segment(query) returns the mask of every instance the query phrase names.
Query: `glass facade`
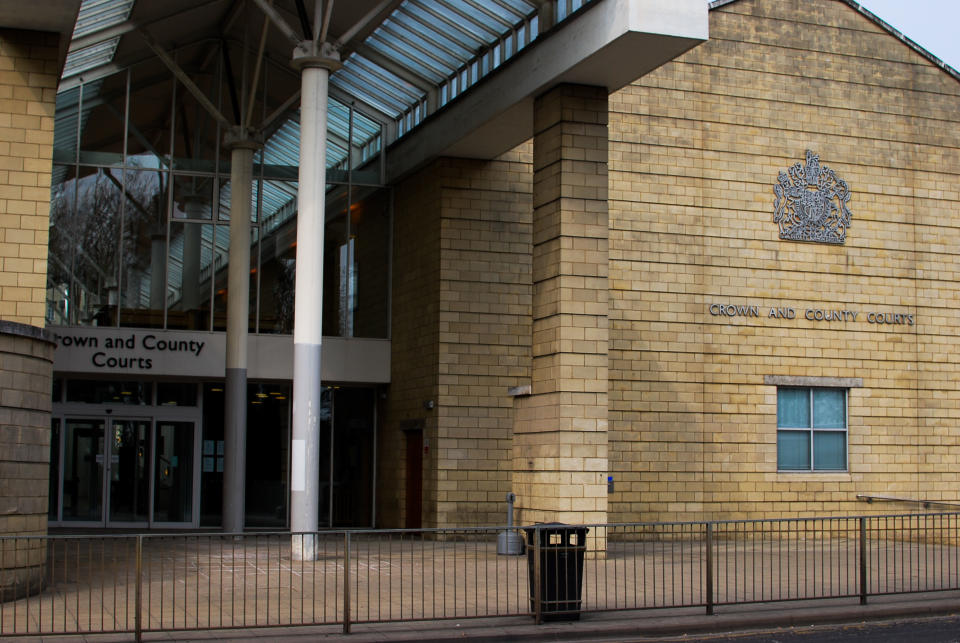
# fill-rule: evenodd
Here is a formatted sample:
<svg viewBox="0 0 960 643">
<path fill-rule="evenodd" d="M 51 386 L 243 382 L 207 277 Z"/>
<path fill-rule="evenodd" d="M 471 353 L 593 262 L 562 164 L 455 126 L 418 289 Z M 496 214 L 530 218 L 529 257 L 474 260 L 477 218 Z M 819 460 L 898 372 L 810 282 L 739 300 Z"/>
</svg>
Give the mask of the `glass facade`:
<svg viewBox="0 0 960 643">
<path fill-rule="evenodd" d="M 50 451 L 51 463 L 49 521 L 54 524 L 82 526 L 220 526 L 225 449 L 223 384 L 219 382 L 117 381 L 54 378 L 59 396 L 54 398 Z M 289 382 L 253 382 L 247 386 L 246 526 L 284 529 L 289 523 L 289 450 L 292 388 Z M 337 497 L 340 524 L 370 527 L 372 519 L 375 417 L 373 388 L 337 388 L 341 419 L 336 424 L 335 478 L 324 475 L 327 490 L 332 478 L 343 495 Z M 331 443 L 333 389 L 325 389 L 325 443 Z M 329 497 L 325 498 L 324 520 L 329 520 Z"/>
<path fill-rule="evenodd" d="M 50 223 L 47 322 L 51 325 L 226 330 L 227 271 L 230 257 L 230 151 L 223 147 L 224 129 L 170 73 L 146 63 L 58 94 Z M 387 338 L 390 213 L 390 194 L 381 187 L 381 125 L 331 97 L 329 105 L 328 193 L 325 265 L 329 273 L 324 305 L 334 317 L 324 322 L 324 335 Z M 299 135 L 298 110 L 282 114 L 264 129 L 264 145 L 254 156 L 251 202 L 250 333 L 292 333 L 293 323 Z M 223 50 L 215 69 L 194 79 L 208 96 L 216 96 L 220 110 L 231 110 L 230 88 L 225 79 Z M 268 79 L 258 110 L 265 115 L 273 108 Z"/>
<path fill-rule="evenodd" d="M 138 527 L 220 527 L 222 520 L 223 476 L 225 455 L 223 386 L 222 382 L 118 381 L 55 378 L 56 387 L 63 397 L 54 397 L 50 453 L 51 469 L 48 516 L 50 523 L 75 526 Z M 338 527 L 371 527 L 374 519 L 374 474 L 376 458 L 377 395 L 374 387 L 324 387 L 321 415 L 320 525 Z M 245 526 L 283 529 L 289 525 L 291 386 L 290 382 L 250 382 L 247 393 Z"/>
</svg>

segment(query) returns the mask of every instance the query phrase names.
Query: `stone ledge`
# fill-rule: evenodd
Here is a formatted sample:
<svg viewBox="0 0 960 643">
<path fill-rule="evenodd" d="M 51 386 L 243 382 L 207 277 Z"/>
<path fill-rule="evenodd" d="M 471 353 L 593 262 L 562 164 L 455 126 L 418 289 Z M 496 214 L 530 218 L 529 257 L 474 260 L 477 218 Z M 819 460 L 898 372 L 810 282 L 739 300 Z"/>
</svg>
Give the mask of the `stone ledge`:
<svg viewBox="0 0 960 643">
<path fill-rule="evenodd" d="M 0 320 L 0 334 L 11 335 L 44 341 L 56 346 L 57 343 L 52 332 L 45 329 L 26 324 L 4 320 Z"/>
<path fill-rule="evenodd" d="M 818 376 L 788 376 L 764 375 L 764 385 L 788 386 L 850 388 L 859 388 L 863 387 L 863 378 L 816 377 Z"/>
</svg>

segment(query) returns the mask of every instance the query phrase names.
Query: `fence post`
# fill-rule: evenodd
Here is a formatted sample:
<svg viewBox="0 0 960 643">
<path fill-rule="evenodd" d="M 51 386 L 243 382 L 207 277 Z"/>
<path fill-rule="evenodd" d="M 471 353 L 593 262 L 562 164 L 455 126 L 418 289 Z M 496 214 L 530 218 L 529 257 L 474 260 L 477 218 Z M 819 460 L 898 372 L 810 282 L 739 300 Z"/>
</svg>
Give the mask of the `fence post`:
<svg viewBox="0 0 960 643">
<path fill-rule="evenodd" d="M 350 634 L 351 622 L 351 614 L 350 610 L 351 606 L 350 577 L 351 543 L 351 534 L 347 530 L 344 534 L 344 579 L 343 634 Z"/>
<path fill-rule="evenodd" d="M 706 615 L 713 615 L 714 611 L 714 588 L 713 565 L 713 525 L 709 521 L 706 525 L 705 543 L 706 551 Z"/>
<path fill-rule="evenodd" d="M 533 585 L 534 613 L 536 625 L 542 624 L 542 600 L 541 565 L 540 530 L 539 526 L 535 526 L 533 533 Z"/>
<path fill-rule="evenodd" d="M 864 606 L 867 602 L 868 589 L 867 566 L 867 540 L 866 517 L 859 517 L 859 537 L 860 545 L 859 549 L 860 589 L 860 604 Z"/>
<path fill-rule="evenodd" d="M 141 534 L 136 537 L 135 552 L 136 578 L 135 597 L 135 639 L 136 643 L 141 643 L 142 639 L 142 617 L 141 613 L 142 607 L 142 570 L 143 535 Z"/>
</svg>

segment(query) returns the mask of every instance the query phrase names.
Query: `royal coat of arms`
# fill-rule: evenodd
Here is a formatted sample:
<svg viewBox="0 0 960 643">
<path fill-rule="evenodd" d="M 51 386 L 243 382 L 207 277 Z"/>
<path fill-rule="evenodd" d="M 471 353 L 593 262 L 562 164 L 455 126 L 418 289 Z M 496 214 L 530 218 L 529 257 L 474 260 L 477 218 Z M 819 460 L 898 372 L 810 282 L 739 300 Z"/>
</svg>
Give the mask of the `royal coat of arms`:
<svg viewBox="0 0 960 643">
<path fill-rule="evenodd" d="M 780 239 L 838 244 L 844 244 L 846 231 L 850 224 L 851 213 L 847 206 L 850 198 L 849 188 L 846 182 L 836 176 L 835 172 L 828 167 L 820 165 L 819 156 L 808 149 L 806 153 L 806 164 L 796 163 L 786 172 L 780 171 L 774 190 L 776 196 L 774 221 L 779 225 Z"/>
</svg>

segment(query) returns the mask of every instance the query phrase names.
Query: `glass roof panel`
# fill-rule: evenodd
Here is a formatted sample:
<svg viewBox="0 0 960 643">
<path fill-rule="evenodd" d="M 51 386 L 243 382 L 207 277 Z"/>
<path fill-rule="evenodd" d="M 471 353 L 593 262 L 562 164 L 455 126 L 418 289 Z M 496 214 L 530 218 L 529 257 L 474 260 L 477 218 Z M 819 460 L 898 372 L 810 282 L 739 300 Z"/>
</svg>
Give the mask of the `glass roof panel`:
<svg viewBox="0 0 960 643">
<path fill-rule="evenodd" d="M 96 67 L 112 60 L 114 53 L 119 42 L 119 37 L 115 37 L 107 41 L 77 50 L 69 53 L 66 58 L 65 65 L 65 69 L 74 74 L 81 73 L 86 70 Z"/>
<path fill-rule="evenodd" d="M 448 26 L 451 32 L 459 32 L 478 39 L 483 44 L 489 44 L 499 36 L 502 31 L 484 21 L 473 18 L 453 6 L 449 6 L 442 0 L 412 0 L 411 9 L 415 7 L 430 15 L 433 20 Z"/>
<path fill-rule="evenodd" d="M 355 64 L 350 67 L 344 67 L 331 77 L 331 84 L 352 95 L 360 97 L 366 103 L 381 112 L 394 118 L 398 117 L 409 104 L 414 102 L 424 93 L 411 91 L 400 93 L 396 88 L 411 87 L 402 80 L 376 65 L 367 61 L 364 65 Z M 406 101 L 398 96 L 409 97 L 410 101 Z M 385 89 L 389 80 L 390 93 Z M 378 70 L 375 76 L 368 70 Z"/>
<path fill-rule="evenodd" d="M 452 48 L 444 45 L 450 40 L 445 38 L 442 32 L 431 31 L 421 28 L 419 33 L 409 25 L 403 23 L 402 19 L 396 19 L 391 26 L 382 28 L 373 38 L 382 40 L 387 47 L 393 47 L 419 60 L 424 64 L 433 67 L 445 75 L 452 73 L 461 62 L 470 58 L 470 52 L 464 52 L 458 48 Z M 415 25 L 414 21 L 408 21 Z"/>
<path fill-rule="evenodd" d="M 361 47 L 376 53 L 377 63 L 355 51 L 344 62 L 344 66 L 331 76 L 331 85 L 369 106 L 368 113 L 379 112 L 399 125 L 394 131 L 406 133 L 427 115 L 427 89 L 434 87 L 440 100 L 429 105 L 431 110 L 462 92 L 497 65 L 514 52 L 491 57 L 489 53 L 506 41 L 520 48 L 536 37 L 536 30 L 529 27 L 542 0 L 404 0 L 367 38 Z M 130 19 L 135 0 L 83 0 L 74 32 L 74 39 L 88 36 L 95 41 L 97 33 Z M 63 77 L 75 77 L 82 71 L 104 67 L 114 59 L 118 40 L 101 38 L 98 42 L 69 53 Z M 353 149 L 371 153 L 383 148 L 389 141 L 381 140 L 382 124 L 353 113 Z M 348 109 L 335 110 L 331 115 L 331 141 L 330 164 L 337 167 L 345 158 L 349 124 Z M 57 137 L 59 150 L 69 149 L 69 144 L 63 145 L 76 129 L 84 125 L 86 114 L 77 114 L 75 105 L 70 116 L 58 109 Z M 585 4 L 586 0 L 548 0 L 556 5 L 558 18 L 567 17 L 569 10 Z M 276 144 L 277 165 L 296 165 L 296 157 L 281 152 L 282 145 Z M 299 133 L 284 126 L 274 133 L 290 145 Z M 93 98 L 97 91 L 89 85 L 83 98 Z"/>
<path fill-rule="evenodd" d="M 78 38 L 120 23 L 127 19 L 134 4 L 134 0 L 82 0 L 72 38 Z"/>
<path fill-rule="evenodd" d="M 525 22 L 536 14 L 537 4 L 527 0 L 406 0 L 367 38 L 365 45 L 433 85 L 446 84 L 463 69 L 468 67 L 503 37 L 525 28 Z M 396 79 L 391 85 L 406 84 L 389 70 L 381 67 L 374 73 L 355 72 L 352 68 L 361 58 L 354 54 L 334 77 L 343 76 L 343 89 L 399 120 L 418 110 L 427 92 L 413 88 L 406 98 L 382 87 L 389 79 Z"/>
<path fill-rule="evenodd" d="M 89 35 L 128 20 L 135 0 L 82 0 L 73 34 L 74 39 Z M 79 73 L 112 61 L 120 39 L 119 36 L 68 53 L 63 72 L 65 76 Z"/>
<path fill-rule="evenodd" d="M 448 18 L 437 12 L 422 2 L 411 2 L 399 8 L 410 20 L 414 20 L 422 24 L 429 25 L 430 29 L 435 29 L 438 21 L 444 24 L 451 24 Z M 478 33 L 470 29 L 470 22 L 459 26 L 463 28 L 445 31 L 445 36 L 470 52 L 474 51 L 488 43 Z"/>
<path fill-rule="evenodd" d="M 426 65 L 421 61 L 409 55 L 402 49 L 380 39 L 369 39 L 366 46 L 386 56 L 430 83 L 435 84 L 441 83 L 448 74 L 431 66 Z M 390 76 L 398 81 L 404 82 L 398 77 L 387 71 Z"/>
<path fill-rule="evenodd" d="M 505 29 L 511 28 L 517 20 L 521 19 L 522 15 L 514 15 L 511 9 L 502 5 L 498 6 L 491 6 L 492 3 L 481 4 L 470 0 L 454 0 L 450 3 L 455 6 L 463 12 L 479 20 L 483 21 L 499 32 Z"/>
<path fill-rule="evenodd" d="M 421 100 L 425 93 L 417 88 L 391 75 L 388 71 L 377 65 L 366 61 L 358 61 L 351 69 L 351 73 L 345 75 L 355 77 L 362 82 L 371 83 L 377 86 L 380 94 L 385 97 L 390 97 L 406 106 Z"/>
</svg>

